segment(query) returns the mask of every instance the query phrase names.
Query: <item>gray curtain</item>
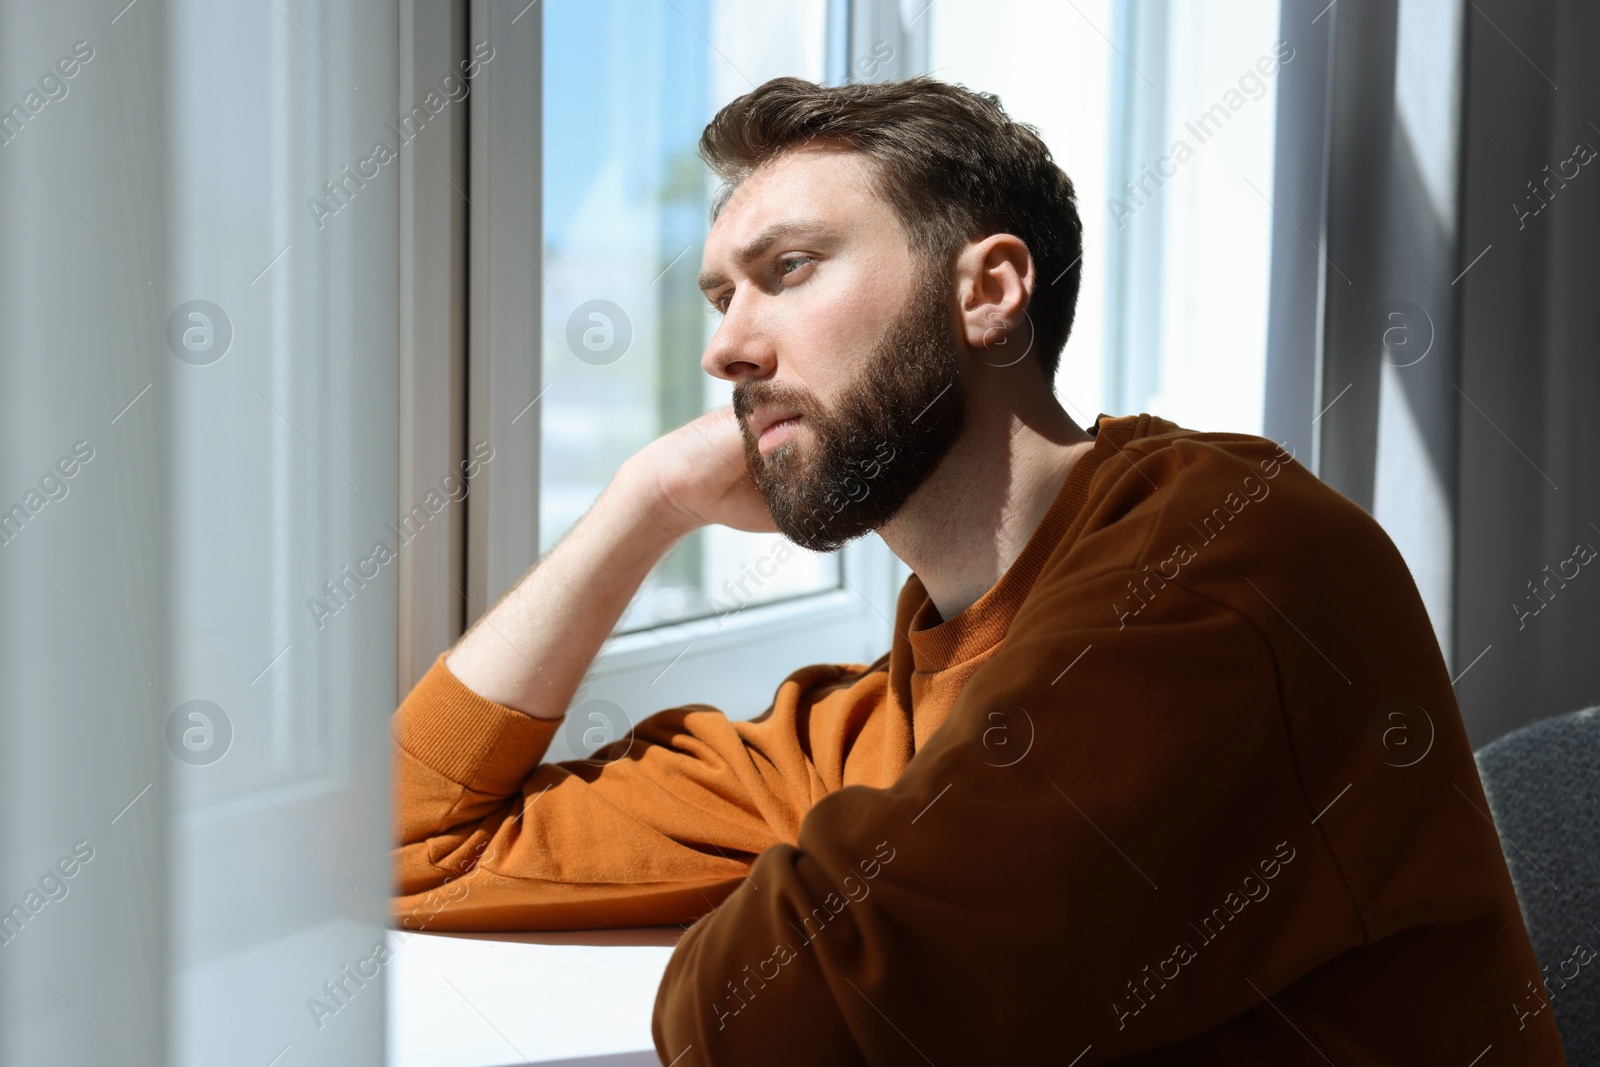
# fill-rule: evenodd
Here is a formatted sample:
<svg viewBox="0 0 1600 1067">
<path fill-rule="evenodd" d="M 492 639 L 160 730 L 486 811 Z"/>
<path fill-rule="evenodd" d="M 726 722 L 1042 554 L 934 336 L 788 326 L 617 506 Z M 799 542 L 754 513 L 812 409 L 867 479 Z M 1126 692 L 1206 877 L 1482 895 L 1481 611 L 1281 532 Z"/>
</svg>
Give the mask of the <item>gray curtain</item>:
<svg viewBox="0 0 1600 1067">
<path fill-rule="evenodd" d="M 1467 24 L 1461 266 L 1482 255 L 1460 281 L 1461 376 L 1457 599 L 1458 655 L 1483 657 L 1458 684 L 1458 697 L 1476 745 L 1526 723 L 1600 703 L 1600 559 L 1580 565 L 1579 543 L 1600 551 L 1600 354 L 1600 156 L 1585 164 L 1569 163 L 1579 142 L 1600 151 L 1600 62 L 1600 6 L 1589 0 L 1476 0 Z"/>
<path fill-rule="evenodd" d="M 1593 704 L 1600 695 L 1600 664 L 1591 653 L 1600 634 L 1600 582 L 1573 558 L 1579 541 L 1600 548 L 1600 438 L 1577 414 L 1600 398 L 1594 312 L 1583 299 L 1597 290 L 1596 247 L 1600 160 L 1549 181 L 1556 194 L 1536 216 L 1520 216 L 1512 204 L 1539 205 L 1526 187 L 1569 159 L 1580 139 L 1600 148 L 1598 80 L 1582 52 L 1600 37 L 1600 14 L 1576 0 L 1411 0 L 1371 3 L 1284 0 L 1281 35 L 1298 50 L 1280 84 L 1266 434 L 1294 446 L 1324 480 L 1375 515 L 1404 555 L 1435 626 L 1475 748 L 1526 722 Z"/>
</svg>

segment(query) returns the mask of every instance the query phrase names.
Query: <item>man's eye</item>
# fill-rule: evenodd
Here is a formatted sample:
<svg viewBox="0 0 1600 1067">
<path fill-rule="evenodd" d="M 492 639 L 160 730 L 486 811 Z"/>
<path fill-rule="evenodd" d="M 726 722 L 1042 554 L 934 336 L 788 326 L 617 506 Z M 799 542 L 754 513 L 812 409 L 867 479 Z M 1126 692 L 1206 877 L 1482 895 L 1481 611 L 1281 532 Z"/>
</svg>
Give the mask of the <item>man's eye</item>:
<svg viewBox="0 0 1600 1067">
<path fill-rule="evenodd" d="M 788 275 L 811 261 L 811 257 L 800 255 L 784 256 L 778 261 L 781 275 Z"/>
</svg>

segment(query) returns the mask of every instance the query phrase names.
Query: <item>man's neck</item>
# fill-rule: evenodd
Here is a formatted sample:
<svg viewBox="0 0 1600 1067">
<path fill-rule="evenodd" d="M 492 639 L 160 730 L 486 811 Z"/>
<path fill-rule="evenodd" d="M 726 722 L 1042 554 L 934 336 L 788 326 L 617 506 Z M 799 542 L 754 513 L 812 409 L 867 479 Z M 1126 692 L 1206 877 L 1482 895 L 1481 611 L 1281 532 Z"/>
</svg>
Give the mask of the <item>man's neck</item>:
<svg viewBox="0 0 1600 1067">
<path fill-rule="evenodd" d="M 968 395 L 965 429 L 949 453 L 889 523 L 878 531 L 888 546 L 919 577 L 943 620 L 951 619 L 981 598 L 1016 560 L 1056 498 L 1074 464 L 1092 447 L 1096 438 L 1076 426 L 1051 396 L 1017 403 L 1014 395 Z"/>
</svg>

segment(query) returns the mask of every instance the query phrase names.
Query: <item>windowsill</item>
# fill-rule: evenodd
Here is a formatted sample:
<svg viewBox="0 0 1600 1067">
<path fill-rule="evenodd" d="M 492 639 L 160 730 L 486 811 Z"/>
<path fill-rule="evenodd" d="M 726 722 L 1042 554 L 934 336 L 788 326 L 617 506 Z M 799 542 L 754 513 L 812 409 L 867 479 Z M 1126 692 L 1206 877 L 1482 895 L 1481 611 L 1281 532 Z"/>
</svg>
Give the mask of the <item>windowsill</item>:
<svg viewBox="0 0 1600 1067">
<path fill-rule="evenodd" d="M 641 1067 L 658 1065 L 649 1028 L 656 992 L 673 948 L 683 931 L 675 927 L 517 934 L 411 934 L 389 931 L 389 1064 L 393 1067 Z"/>
</svg>

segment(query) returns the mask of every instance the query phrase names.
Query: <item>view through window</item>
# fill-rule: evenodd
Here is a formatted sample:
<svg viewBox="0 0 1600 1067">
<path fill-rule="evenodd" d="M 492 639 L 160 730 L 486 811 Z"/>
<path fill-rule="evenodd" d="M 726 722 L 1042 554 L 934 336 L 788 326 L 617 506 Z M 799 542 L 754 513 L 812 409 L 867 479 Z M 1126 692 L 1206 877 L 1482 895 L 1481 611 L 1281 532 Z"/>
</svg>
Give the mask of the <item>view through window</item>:
<svg viewBox="0 0 1600 1067">
<path fill-rule="evenodd" d="M 1084 424 L 1103 411 L 1116 416 L 1148 411 L 1197 430 L 1262 433 L 1276 80 L 1294 50 L 1278 43 L 1278 5 L 1272 0 L 1242 0 L 1224 5 L 1179 4 L 1163 0 L 1012 0 L 935 0 L 929 11 L 931 72 L 938 77 L 997 94 L 1013 118 L 1034 125 L 1076 187 L 1084 231 L 1083 279 L 1073 332 L 1060 363 L 1056 391 L 1070 415 Z"/>
<path fill-rule="evenodd" d="M 823 0 L 778 4 L 728 0 L 548 0 L 544 7 L 544 320 L 540 525 L 541 552 L 550 549 L 593 501 L 624 459 L 654 438 L 731 399 L 731 385 L 706 376 L 698 363 L 717 322 L 696 285 L 715 185 L 695 152 L 700 132 L 719 107 L 771 77 L 789 74 L 820 82 L 826 75 L 827 3 Z M 713 526 L 684 539 L 653 572 L 617 627 L 623 632 L 838 587 L 840 559 L 784 545 L 778 534 L 750 534 Z"/>
</svg>

